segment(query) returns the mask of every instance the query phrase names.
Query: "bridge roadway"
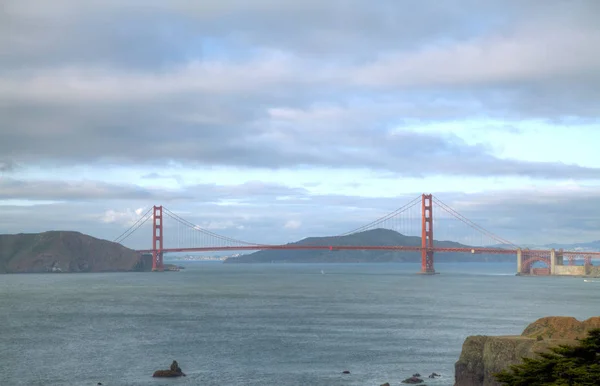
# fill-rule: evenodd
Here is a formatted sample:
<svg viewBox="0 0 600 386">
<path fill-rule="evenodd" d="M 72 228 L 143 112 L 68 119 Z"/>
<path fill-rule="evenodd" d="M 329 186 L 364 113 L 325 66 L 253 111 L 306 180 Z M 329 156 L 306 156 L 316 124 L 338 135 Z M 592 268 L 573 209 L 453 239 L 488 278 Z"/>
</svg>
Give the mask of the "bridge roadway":
<svg viewBox="0 0 600 386">
<path fill-rule="evenodd" d="M 312 245 L 246 245 L 244 246 L 237 246 L 186 248 L 165 248 L 161 250 L 164 253 L 187 252 L 236 251 L 247 250 L 251 250 L 255 251 L 262 250 L 329 250 L 333 251 L 344 250 L 379 250 L 417 252 L 422 252 L 422 246 L 342 246 L 324 245 L 320 246 Z M 442 248 L 434 247 L 433 252 L 445 253 L 493 254 L 516 255 L 520 249 L 487 248 Z M 600 258 L 600 252 L 562 251 L 564 257 L 588 256 L 591 258 Z M 522 249 L 520 250 L 530 256 L 549 256 L 552 250 L 534 250 Z M 151 249 L 137 250 L 137 252 L 144 253 L 151 253 L 155 251 Z"/>
</svg>

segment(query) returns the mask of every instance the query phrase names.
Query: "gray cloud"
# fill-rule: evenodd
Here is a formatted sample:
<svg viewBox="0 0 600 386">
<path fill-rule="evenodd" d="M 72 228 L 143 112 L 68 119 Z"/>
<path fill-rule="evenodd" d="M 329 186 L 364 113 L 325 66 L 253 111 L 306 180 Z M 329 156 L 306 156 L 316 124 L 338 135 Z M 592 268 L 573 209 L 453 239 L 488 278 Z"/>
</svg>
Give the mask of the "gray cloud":
<svg viewBox="0 0 600 386">
<path fill-rule="evenodd" d="M 153 172 L 151 173 L 145 174 L 141 176 L 142 179 L 151 180 L 173 180 L 179 184 L 183 184 L 183 178 L 181 175 L 175 174 L 164 174 Z"/>
<path fill-rule="evenodd" d="M 456 139 L 412 133 L 389 133 L 390 126 L 401 127 L 408 121 L 430 122 L 486 116 L 513 121 L 524 117 L 560 120 L 566 118 L 597 120 L 600 97 L 600 54 L 592 48 L 600 45 L 600 28 L 593 17 L 599 4 L 593 0 L 533 2 L 493 1 L 404 2 L 384 1 L 377 7 L 355 0 L 342 8 L 332 2 L 313 1 L 286 3 L 264 0 L 250 3 L 233 0 L 208 5 L 182 1 L 163 3 L 101 1 L 81 2 L 62 0 L 52 3 L 8 0 L 0 17 L 0 51 L 6 59 L 0 67 L 0 153 L 26 164 L 107 163 L 164 163 L 172 160 L 197 165 L 229 165 L 247 167 L 290 168 L 305 166 L 363 167 L 411 176 L 440 173 L 458 175 L 514 175 L 541 178 L 598 178 L 598 170 L 579 166 L 497 159 L 488 148 L 465 145 Z M 224 61 L 214 49 L 225 46 Z"/>
<path fill-rule="evenodd" d="M 227 117 L 224 122 L 213 121 L 203 122 L 200 116 L 197 122 L 190 122 L 193 117 L 182 118 L 176 106 L 169 104 L 164 106 L 145 107 L 133 105 L 126 110 L 119 108 L 112 109 L 95 106 L 73 108 L 68 107 L 61 113 L 45 108 L 36 115 L 31 115 L 28 109 L 12 109 L 5 115 L 22 129 L 15 131 L 0 131 L 0 153 L 7 154 L 25 163 L 32 163 L 40 160 L 61 164 L 102 162 L 131 164 L 136 163 L 165 163 L 173 160 L 193 165 L 220 165 L 274 168 L 292 168 L 300 166 L 315 166 L 340 168 L 355 167 L 394 172 L 399 175 L 418 176 L 437 174 L 485 176 L 508 176 L 512 175 L 548 178 L 600 179 L 600 170 L 573 165 L 506 160 L 495 157 L 489 147 L 468 145 L 456 137 L 400 131 L 390 131 L 386 129 L 383 117 L 394 119 L 386 107 L 374 113 L 366 109 L 328 107 L 307 109 L 271 108 L 262 116 L 253 116 L 251 112 Z M 201 116 L 204 110 L 200 107 L 195 113 Z"/>
<path fill-rule="evenodd" d="M 126 200 L 170 200 L 187 198 L 191 197 L 183 194 L 147 189 L 134 185 L 119 185 L 111 184 L 99 181 L 86 181 L 74 182 L 43 180 L 20 180 L 12 178 L 0 178 L 0 200 L 11 200 L 76 201 L 113 200 L 117 199 Z"/>
<path fill-rule="evenodd" d="M 306 236 L 342 233 L 399 206 L 410 197 L 377 199 L 334 195 L 310 196 L 306 190 L 254 182 L 231 187 L 197 185 L 174 191 L 91 181 L 73 183 L 19 179 L 17 166 L 51 167 L 78 164 L 97 166 L 161 166 L 168 162 L 193 167 L 223 165 L 241 168 L 359 168 L 390 176 L 518 176 L 546 179 L 599 179 L 600 169 L 560 163 L 540 163 L 498 158 L 489 144 L 471 145 L 454 136 L 414 132 L 414 124 L 489 118 L 507 122 L 492 129 L 515 133 L 514 123 L 524 118 L 565 123 L 598 122 L 600 99 L 600 24 L 600 2 L 593 0 L 561 1 L 473 0 L 379 1 L 377 8 L 367 1 L 351 0 L 343 4 L 311 0 L 294 2 L 225 0 L 217 2 L 157 1 L 4 0 L 0 13 L 0 114 L 0 200 L 36 200 L 34 207 L 4 204 L 0 230 L 80 229 L 110 239 L 137 216 L 136 210 L 162 202 L 199 224 L 237 238 L 268 242 L 287 242 Z M 597 191 L 560 191 L 553 197 L 515 193 L 464 195 L 452 193 L 439 194 L 458 210 L 508 239 L 553 241 L 597 238 Z M 144 174 L 146 180 L 171 178 L 181 181 L 177 175 Z M 273 231 L 288 224 L 296 224 L 280 235 Z"/>
<path fill-rule="evenodd" d="M 468 145 L 456 137 L 400 131 L 389 131 L 370 114 L 334 108 L 308 110 L 288 109 L 271 109 L 269 118 L 260 118 L 248 125 L 240 126 L 227 124 L 201 123 L 195 125 L 163 117 L 160 108 L 145 116 L 131 115 L 133 108 L 128 112 L 117 113 L 104 118 L 91 112 L 88 125 L 85 118 L 77 125 L 82 109 L 65 119 L 73 122 L 63 122 L 64 118 L 56 116 L 52 127 L 46 124 L 47 119 L 39 119 L 24 113 L 12 112 L 26 129 L 12 132 L 0 132 L 0 151 L 30 163 L 41 158 L 61 164 L 105 162 L 114 163 L 165 163 L 173 160 L 196 165 L 220 165 L 275 168 L 292 168 L 300 166 L 312 166 L 342 168 L 367 168 L 409 176 L 422 176 L 436 174 L 485 176 L 527 176 L 539 178 L 599 179 L 600 169 L 555 163 L 542 163 L 500 159 L 492 155 L 490 147 L 478 145 Z M 143 132 L 136 127 L 146 127 Z"/>
<path fill-rule="evenodd" d="M 153 205 L 162 203 L 167 208 L 193 223 L 222 235 L 252 242 L 265 243 L 284 243 L 310 236 L 322 236 L 339 234 L 366 224 L 406 204 L 419 194 L 390 198 L 371 198 L 337 195 L 308 195 L 300 190 L 257 183 L 215 189 L 209 194 L 201 193 L 186 200 L 156 202 L 152 200 L 99 200 L 92 202 L 75 202 L 22 206 L 2 205 L 3 217 L 0 221 L 0 234 L 16 228 L 26 232 L 54 229 L 74 229 L 107 239 L 113 240 Z M 501 237 L 515 243 L 585 242 L 597 239 L 600 214 L 600 190 L 587 188 L 559 189 L 547 194 L 534 190 L 525 195 L 523 191 L 468 194 L 452 192 L 438 192 L 434 195 L 474 222 Z M 434 207 L 436 239 L 450 239 L 467 243 L 492 243 L 492 239 L 481 236 L 470 228 L 456 221 L 439 207 Z M 399 230 L 417 235 L 419 230 L 419 209 L 418 204 L 398 220 L 384 223 Z M 142 228 L 125 244 L 135 248 L 143 248 L 148 244 L 151 233 L 148 223 L 146 228 Z M 182 231 L 170 217 L 166 222 L 165 238 L 173 247 L 181 239 Z M 286 227 L 291 221 L 300 225 L 296 228 Z M 287 200 L 277 200 L 284 195 Z M 410 219 L 414 224 L 406 223 Z"/>
<path fill-rule="evenodd" d="M 200 51 L 214 38 L 223 40 L 234 48 L 248 50 L 248 46 L 254 46 L 313 53 L 365 59 L 374 52 L 413 49 L 438 40 L 448 41 L 468 39 L 478 34 L 494 31 L 507 32 L 515 25 L 540 21 L 544 26 L 564 23 L 587 26 L 595 25 L 598 6 L 594 0 L 527 2 L 512 0 L 492 0 L 484 2 L 473 0 L 449 0 L 442 3 L 434 0 L 382 1 L 374 8 L 368 1 L 350 0 L 341 5 L 335 2 L 323 2 L 312 0 L 282 3 L 274 0 L 259 0 L 251 2 L 228 0 L 213 4 L 179 0 L 169 2 L 130 0 L 126 2 L 91 0 L 84 4 L 74 0 L 57 0 L 52 3 L 32 0 L 6 0 L 4 4 L 1 24 L 15 32 L 11 38 L 22 44 L 7 47 L 11 41 L 7 39 L 5 49 L 12 49 L 16 55 L 37 54 L 39 58 L 53 56 L 71 61 L 80 60 L 104 61 L 112 59 L 142 65 L 141 59 L 146 59 L 152 63 L 168 62 L 167 56 L 183 59 Z M 136 55 L 132 57 L 131 45 L 136 45 Z M 158 28 L 146 28 L 149 23 Z M 185 38 L 183 43 L 175 38 Z"/>
<path fill-rule="evenodd" d="M 580 188 L 558 187 L 552 190 L 534 189 L 519 191 L 496 193 L 489 192 L 471 195 L 457 194 L 443 194 L 452 206 L 480 225 L 491 230 L 507 239 L 527 243 L 570 242 L 579 242 L 590 241 L 598 239 L 597 230 L 600 225 L 600 212 L 596 209 L 600 203 L 600 190 L 596 188 Z"/>
<path fill-rule="evenodd" d="M 131 184 L 113 184 L 100 181 L 86 180 L 76 182 L 45 180 L 21 180 L 13 178 L 1 178 L 0 183 L 0 200 L 77 201 L 118 200 L 127 200 L 133 202 L 149 203 L 186 202 L 200 202 L 213 204 L 229 200 L 240 200 L 247 203 L 251 203 L 257 200 L 272 199 L 279 197 L 285 198 L 306 196 L 308 192 L 301 188 L 292 188 L 277 184 L 266 183 L 259 181 L 249 181 L 236 185 L 221 186 L 214 184 L 194 184 L 178 190 L 170 189 L 146 188 Z M 149 178 L 156 178 L 160 175 L 150 174 Z"/>
<path fill-rule="evenodd" d="M 8 159 L 6 160 L 0 160 L 0 172 L 4 173 L 11 172 L 12 172 L 19 167 L 18 166 L 13 160 Z"/>
</svg>

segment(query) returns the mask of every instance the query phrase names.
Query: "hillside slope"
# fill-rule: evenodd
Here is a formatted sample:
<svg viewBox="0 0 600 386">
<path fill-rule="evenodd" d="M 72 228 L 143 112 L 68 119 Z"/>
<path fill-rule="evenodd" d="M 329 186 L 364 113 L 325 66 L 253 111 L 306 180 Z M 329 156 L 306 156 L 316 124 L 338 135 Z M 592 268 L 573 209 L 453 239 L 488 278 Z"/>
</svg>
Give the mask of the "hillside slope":
<svg viewBox="0 0 600 386">
<path fill-rule="evenodd" d="M 144 271 L 149 270 L 147 259 L 142 260 L 138 253 L 119 244 L 95 238 L 78 232 L 68 231 L 51 231 L 43 233 L 31 234 L 0 235 L 0 273 L 30 273 L 53 272 L 99 272 Z"/>
<path fill-rule="evenodd" d="M 268 263 L 272 262 L 317 263 L 327 262 L 329 263 L 344 262 L 420 262 L 420 253 L 416 252 L 341 250 L 337 251 L 321 250 L 265 250 L 233 258 L 226 259 L 225 263 Z M 310 237 L 287 245 L 347 246 L 421 246 L 421 237 L 406 236 L 394 231 L 385 229 L 375 229 L 346 236 L 320 237 Z M 491 255 L 460 253 L 445 253 L 440 255 L 439 261 L 455 262 L 482 261 L 516 261 L 515 256 L 505 255 Z M 469 246 L 449 241 L 440 241 L 434 240 L 434 246 L 441 247 L 470 248 Z"/>
</svg>

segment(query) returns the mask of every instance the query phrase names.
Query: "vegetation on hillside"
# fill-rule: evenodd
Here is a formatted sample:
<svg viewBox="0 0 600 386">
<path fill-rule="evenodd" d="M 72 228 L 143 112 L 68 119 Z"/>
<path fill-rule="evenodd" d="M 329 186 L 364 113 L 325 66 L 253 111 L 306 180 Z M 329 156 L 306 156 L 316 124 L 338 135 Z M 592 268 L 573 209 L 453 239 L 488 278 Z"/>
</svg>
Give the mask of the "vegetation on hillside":
<svg viewBox="0 0 600 386">
<path fill-rule="evenodd" d="M 151 265 L 151 259 L 142 260 L 138 253 L 119 244 L 105 240 L 98 239 L 78 232 L 68 231 L 48 231 L 48 232 L 28 234 L 0 235 L 0 273 L 32 273 L 55 272 L 100 272 L 149 270 Z"/>
<path fill-rule="evenodd" d="M 600 329 L 591 329 L 586 338 L 579 340 L 579 344 L 573 346 L 565 345 L 550 348 L 550 352 L 538 353 L 538 359 L 524 358 L 522 364 L 510 366 L 511 367 L 493 376 L 505 386 L 543 386 L 558 385 L 562 386 L 573 385 L 587 386 L 600 385 Z"/>
</svg>

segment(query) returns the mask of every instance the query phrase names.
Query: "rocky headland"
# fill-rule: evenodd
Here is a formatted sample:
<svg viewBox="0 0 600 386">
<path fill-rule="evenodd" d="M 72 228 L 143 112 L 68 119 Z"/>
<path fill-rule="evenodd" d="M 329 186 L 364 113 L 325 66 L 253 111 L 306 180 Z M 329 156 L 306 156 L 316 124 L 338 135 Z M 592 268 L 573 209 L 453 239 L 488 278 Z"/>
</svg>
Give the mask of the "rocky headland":
<svg viewBox="0 0 600 386">
<path fill-rule="evenodd" d="M 143 257 L 135 251 L 113 242 L 99 239 L 75 231 L 51 231 L 42 233 L 28 234 L 0 235 L 0 273 L 89 272 L 112 272 L 151 271 L 151 257 Z"/>
<path fill-rule="evenodd" d="M 560 345 L 577 345 L 577 339 L 585 337 L 590 329 L 600 328 L 600 317 L 593 317 L 581 322 L 572 317 L 542 317 L 541 318 L 527 326 L 521 335 L 515 336 L 468 336 L 464 342 L 459 360 L 455 363 L 455 386 L 500 386 L 501 384 L 494 379 L 493 374 L 502 371 L 511 365 L 521 363 L 523 357 L 535 358 L 537 353 L 547 351 L 549 347 Z"/>
</svg>

